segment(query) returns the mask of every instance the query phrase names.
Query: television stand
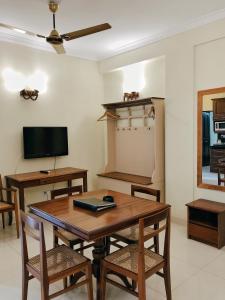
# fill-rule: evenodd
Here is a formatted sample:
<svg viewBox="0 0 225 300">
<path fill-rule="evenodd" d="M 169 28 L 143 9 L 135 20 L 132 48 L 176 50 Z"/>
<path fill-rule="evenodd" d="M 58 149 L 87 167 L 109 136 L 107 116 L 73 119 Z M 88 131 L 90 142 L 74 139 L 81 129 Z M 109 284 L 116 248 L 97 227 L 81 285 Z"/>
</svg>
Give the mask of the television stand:
<svg viewBox="0 0 225 300">
<path fill-rule="evenodd" d="M 70 167 L 65 168 L 61 168 L 49 171 L 51 173 L 42 173 L 41 171 L 25 173 L 21 174 L 10 175 L 6 176 L 6 184 L 7 188 L 15 187 L 18 188 L 19 192 L 20 209 L 25 211 L 25 206 L 24 189 L 38 186 L 51 184 L 61 182 L 67 182 L 68 187 L 72 187 L 72 180 L 77 179 L 83 179 L 83 191 L 87 193 L 87 170 Z M 12 203 L 11 193 L 7 191 L 7 196 L 8 202 Z M 12 217 L 10 217 L 9 223 L 12 224 Z"/>
</svg>

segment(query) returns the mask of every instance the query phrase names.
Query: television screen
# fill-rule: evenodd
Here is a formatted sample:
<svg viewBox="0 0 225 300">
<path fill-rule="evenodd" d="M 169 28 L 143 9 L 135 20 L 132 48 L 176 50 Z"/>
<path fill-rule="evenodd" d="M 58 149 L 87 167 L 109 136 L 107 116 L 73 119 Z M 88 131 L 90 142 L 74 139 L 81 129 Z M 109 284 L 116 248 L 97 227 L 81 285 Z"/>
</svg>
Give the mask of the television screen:
<svg viewBox="0 0 225 300">
<path fill-rule="evenodd" d="M 57 156 L 68 155 L 68 138 L 67 127 L 23 127 L 24 154 L 25 159 L 35 158 L 48 157 Z"/>
</svg>

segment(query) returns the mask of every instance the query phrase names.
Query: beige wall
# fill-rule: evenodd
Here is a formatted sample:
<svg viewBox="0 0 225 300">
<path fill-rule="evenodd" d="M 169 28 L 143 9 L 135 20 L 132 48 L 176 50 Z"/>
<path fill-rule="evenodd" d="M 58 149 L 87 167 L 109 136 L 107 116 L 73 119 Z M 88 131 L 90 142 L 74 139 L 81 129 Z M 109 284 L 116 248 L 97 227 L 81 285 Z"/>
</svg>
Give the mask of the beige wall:
<svg viewBox="0 0 225 300">
<path fill-rule="evenodd" d="M 101 62 L 100 67 L 103 74 L 117 68 L 152 58 L 165 55 L 165 86 L 166 108 L 166 121 L 165 119 L 166 140 L 166 201 L 172 205 L 172 210 L 173 216 L 184 219 L 186 218 L 186 209 L 185 204 L 197 197 L 203 196 L 208 199 L 225 202 L 225 194 L 221 192 L 197 189 L 196 168 L 196 139 L 197 103 L 197 89 L 224 86 L 224 66 L 225 60 L 223 44 L 222 40 L 225 36 L 225 20 L 221 20 L 210 24 L 175 36 L 130 52 L 122 54 Z M 201 54 L 196 56 L 195 48 L 198 46 L 206 43 L 206 52 L 203 57 L 209 61 L 207 69 L 201 68 L 204 64 L 203 58 L 201 67 L 197 62 L 200 58 Z M 215 74 L 220 60 L 219 72 Z M 207 72 L 212 69 L 212 74 L 208 76 Z M 213 48 L 210 43 L 218 43 Z M 215 55 L 217 63 L 214 66 Z"/>
<path fill-rule="evenodd" d="M 138 91 L 140 94 L 140 98 L 143 98 L 151 96 L 158 97 L 164 97 L 165 93 L 165 57 L 160 57 L 158 58 L 149 60 L 145 62 L 143 70 L 144 74 L 145 81 L 145 85 L 143 89 Z M 111 102 L 122 101 L 123 97 L 123 83 L 124 79 L 123 68 L 119 68 L 119 69 L 112 71 L 104 73 L 103 79 L 104 81 L 104 100 L 106 103 Z"/>
<path fill-rule="evenodd" d="M 22 158 L 23 154 L 22 139 L 22 126 L 67 126 L 69 134 L 69 156 L 58 157 L 56 167 L 73 166 L 88 169 L 88 183 L 90 189 L 96 186 L 96 173 L 103 167 L 103 129 L 96 121 L 101 112 L 100 103 L 103 103 L 103 92 L 102 77 L 98 70 L 97 63 L 68 56 L 62 56 L 16 45 L 0 42 L 0 135 L 1 139 L 0 154 L 0 172 L 2 175 L 31 171 L 53 168 L 54 159 L 50 158 L 26 160 Z M 38 69 L 46 73 L 48 77 L 48 89 L 46 93 L 40 96 L 36 102 L 23 100 L 17 93 L 11 93 L 5 89 L 3 83 L 2 70 L 7 67 L 12 68 L 28 76 Z M 39 200 L 44 199 L 43 190 L 47 190 L 52 188 L 52 186 L 42 186 L 44 187 L 27 190 L 26 195 L 27 203 Z"/>
</svg>

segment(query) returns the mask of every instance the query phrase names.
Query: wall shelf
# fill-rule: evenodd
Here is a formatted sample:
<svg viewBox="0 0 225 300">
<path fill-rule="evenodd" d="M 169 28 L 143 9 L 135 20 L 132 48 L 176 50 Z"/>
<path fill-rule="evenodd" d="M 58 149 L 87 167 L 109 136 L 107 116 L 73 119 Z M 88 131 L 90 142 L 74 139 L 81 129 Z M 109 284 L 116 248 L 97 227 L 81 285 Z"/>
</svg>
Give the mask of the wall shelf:
<svg viewBox="0 0 225 300">
<path fill-rule="evenodd" d="M 116 109 L 130 107 L 138 106 L 149 105 L 153 103 L 152 100 L 164 100 L 164 98 L 155 97 L 151 97 L 151 98 L 140 99 L 138 100 L 130 101 L 126 101 L 110 103 L 102 104 L 103 107 L 108 110 L 113 109 L 111 110 Z"/>
<path fill-rule="evenodd" d="M 149 185 L 152 183 L 151 178 L 151 177 L 142 176 L 133 174 L 129 174 L 120 172 L 113 171 L 115 172 L 110 172 L 98 174 L 98 176 L 108 178 L 124 181 L 138 184 L 145 185 Z"/>
</svg>

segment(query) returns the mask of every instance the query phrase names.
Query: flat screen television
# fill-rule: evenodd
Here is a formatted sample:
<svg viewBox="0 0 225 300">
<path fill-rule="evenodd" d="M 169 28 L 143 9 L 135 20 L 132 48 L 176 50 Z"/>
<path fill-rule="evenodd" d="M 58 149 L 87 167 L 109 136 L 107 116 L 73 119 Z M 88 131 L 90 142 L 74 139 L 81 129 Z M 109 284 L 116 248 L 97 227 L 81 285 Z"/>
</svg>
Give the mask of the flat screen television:
<svg viewBox="0 0 225 300">
<path fill-rule="evenodd" d="M 23 134 L 24 154 L 24 158 L 27 159 L 35 158 L 50 157 L 68 155 L 68 136 L 67 127 L 23 127 Z"/>
</svg>

